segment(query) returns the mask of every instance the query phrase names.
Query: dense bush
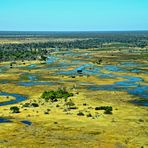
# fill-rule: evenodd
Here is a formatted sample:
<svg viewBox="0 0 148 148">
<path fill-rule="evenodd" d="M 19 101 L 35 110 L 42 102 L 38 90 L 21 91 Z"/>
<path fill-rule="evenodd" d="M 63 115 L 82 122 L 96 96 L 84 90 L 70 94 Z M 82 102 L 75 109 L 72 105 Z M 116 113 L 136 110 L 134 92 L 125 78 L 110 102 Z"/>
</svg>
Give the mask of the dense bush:
<svg viewBox="0 0 148 148">
<path fill-rule="evenodd" d="M 104 112 L 104 114 L 112 114 L 112 109 L 111 111 L 108 107 Z"/>
<path fill-rule="evenodd" d="M 90 113 L 86 115 L 88 116 L 86 117 L 92 117 L 92 114 Z"/>
<path fill-rule="evenodd" d="M 113 111 L 112 106 L 99 106 L 101 107 L 96 107 L 95 110 L 105 110 L 104 113 L 105 114 L 112 114 L 112 109 Z"/>
<path fill-rule="evenodd" d="M 46 100 L 45 101 L 51 100 L 50 101 L 54 102 L 58 101 L 59 97 L 60 98 L 68 99 L 66 98 L 73 96 L 73 94 L 68 92 L 68 90 L 67 92 L 65 88 L 59 88 L 59 89 L 55 91 L 51 90 L 52 91 L 47 91 L 43 92 L 42 96 L 40 97 Z"/>
<path fill-rule="evenodd" d="M 22 107 L 32 107 L 30 106 L 34 107 L 38 107 L 40 106 L 36 103 L 25 103 L 25 105 L 24 103 Z"/>
<path fill-rule="evenodd" d="M 81 111 L 78 111 L 80 112 L 76 114 L 79 116 L 84 116 L 85 114 Z"/>
<path fill-rule="evenodd" d="M 63 50 L 63 48 L 68 49 L 72 49 L 77 48 L 81 49 L 98 48 L 106 48 L 106 46 L 121 47 L 119 46 L 130 47 L 138 47 L 142 48 L 147 47 L 148 43 L 148 37 L 147 32 L 118 32 L 102 33 L 94 32 L 84 33 L 84 35 L 81 31 L 81 33 L 74 34 L 68 33 L 67 35 L 63 34 L 64 35 L 59 34 L 55 36 L 57 37 L 61 36 L 62 37 L 82 38 L 81 40 L 77 39 L 78 40 L 66 41 L 54 41 L 31 43 L 20 43 L 10 44 L 12 43 L 6 44 L 0 44 L 0 61 L 4 61 L 25 60 L 33 60 L 40 59 L 44 61 L 45 61 L 47 56 L 52 52 L 57 50 Z M 104 43 L 117 43 L 115 44 L 110 44 L 104 45 Z M 100 64 L 103 62 L 100 60 L 96 63 Z M 52 48 L 49 51 L 48 48 Z M 14 37 L 18 37 L 16 36 L 14 35 Z M 27 37 L 27 35 L 23 37 Z"/>
<path fill-rule="evenodd" d="M 36 103 L 32 103 L 31 106 L 35 107 L 39 107 L 40 106 Z"/>
<path fill-rule="evenodd" d="M 13 113 L 20 113 L 19 108 L 16 106 L 12 106 L 14 107 L 10 107 L 10 109 L 12 112 Z"/>
<path fill-rule="evenodd" d="M 108 110 L 112 111 L 112 106 L 98 106 L 100 107 L 96 107 L 95 110 Z"/>
</svg>

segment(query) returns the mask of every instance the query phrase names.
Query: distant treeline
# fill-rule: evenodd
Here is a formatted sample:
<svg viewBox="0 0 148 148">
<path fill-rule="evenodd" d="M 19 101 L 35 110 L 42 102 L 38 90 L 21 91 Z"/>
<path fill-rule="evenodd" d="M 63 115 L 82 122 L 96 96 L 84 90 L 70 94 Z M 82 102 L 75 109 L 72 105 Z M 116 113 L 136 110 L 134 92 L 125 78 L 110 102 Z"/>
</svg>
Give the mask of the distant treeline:
<svg viewBox="0 0 148 148">
<path fill-rule="evenodd" d="M 123 35 L 125 36 L 118 34 L 112 34 L 109 36 L 101 34 L 103 35 L 99 38 L 85 39 L 81 40 L 65 41 L 60 41 L 56 42 L 52 41 L 47 42 L 31 43 L 10 44 L 0 44 L 0 59 L 1 61 L 14 60 L 21 60 L 19 59 L 28 60 L 34 60 L 38 58 L 39 56 L 42 57 L 46 56 L 48 53 L 58 49 L 59 50 L 63 48 L 70 49 L 68 50 L 75 48 L 83 49 L 94 48 L 101 48 L 103 47 L 103 43 L 112 43 L 116 42 L 121 43 L 126 43 L 127 46 L 125 47 L 138 47 L 143 48 L 147 46 L 148 46 L 148 36 L 146 35 L 139 36 L 139 35 L 132 36 L 130 35 Z M 53 50 L 48 50 L 48 48 L 50 48 Z"/>
<path fill-rule="evenodd" d="M 115 38 L 123 37 L 121 38 L 132 37 L 143 37 L 148 36 L 148 31 L 65 31 L 67 32 L 61 31 L 0 31 L 0 38 L 29 38 L 27 37 L 32 38 L 30 37 L 35 38 L 33 37 L 38 38 L 36 37 L 42 38 L 40 37 L 47 38 L 45 37 L 50 38 L 113 38 L 117 37 Z"/>
</svg>

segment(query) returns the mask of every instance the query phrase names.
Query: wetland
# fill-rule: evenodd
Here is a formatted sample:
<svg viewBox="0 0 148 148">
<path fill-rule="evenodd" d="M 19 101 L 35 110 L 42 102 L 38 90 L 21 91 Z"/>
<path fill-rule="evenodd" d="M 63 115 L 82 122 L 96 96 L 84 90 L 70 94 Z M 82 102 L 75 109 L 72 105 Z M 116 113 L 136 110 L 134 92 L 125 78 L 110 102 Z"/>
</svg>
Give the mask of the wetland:
<svg viewBox="0 0 148 148">
<path fill-rule="evenodd" d="M 10 36 L 0 35 L 0 147 L 45 147 L 83 147 L 118 148 L 122 147 L 129 148 L 133 148 L 148 147 L 148 143 L 147 139 L 148 133 L 148 32 L 119 32 L 101 33 L 97 32 L 89 33 L 78 34 L 61 33 L 54 35 L 49 34 L 39 36 L 31 35 L 23 35 L 18 37 L 16 34 Z"/>
</svg>

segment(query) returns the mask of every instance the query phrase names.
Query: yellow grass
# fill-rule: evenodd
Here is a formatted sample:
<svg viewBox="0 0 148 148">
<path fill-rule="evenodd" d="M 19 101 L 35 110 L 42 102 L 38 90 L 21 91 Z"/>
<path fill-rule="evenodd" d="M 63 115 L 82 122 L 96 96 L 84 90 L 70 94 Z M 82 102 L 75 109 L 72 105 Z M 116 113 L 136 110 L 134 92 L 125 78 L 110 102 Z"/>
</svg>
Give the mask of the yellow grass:
<svg viewBox="0 0 148 148">
<path fill-rule="evenodd" d="M 21 94 L 28 97 L 27 100 L 14 105 L 0 106 L 0 117 L 5 117 L 14 121 L 10 123 L 0 123 L 0 147 L 33 148 L 48 148 L 52 147 L 59 148 L 117 148 L 123 147 L 128 148 L 139 148 L 142 146 L 147 147 L 148 145 L 147 137 L 148 123 L 147 108 L 130 103 L 129 102 L 139 98 L 131 95 L 126 92 L 108 91 L 94 91 L 88 90 L 83 86 L 79 86 L 78 82 L 94 83 L 98 85 L 112 84 L 125 79 L 120 78 L 114 79 L 100 79 L 95 76 L 83 77 L 77 76 L 75 79 L 68 76 L 54 75 L 50 76 L 51 70 L 46 70 L 44 71 L 39 69 L 25 70 L 12 68 L 7 71 L 7 73 L 0 75 L 0 80 L 8 79 L 17 80 L 20 78 L 20 74 L 14 74 L 14 72 L 26 72 L 39 74 L 42 73 L 42 79 L 53 80 L 59 81 L 63 79 L 63 83 L 53 86 L 41 85 L 29 87 L 19 86 L 15 83 L 1 84 L 0 89 L 2 92 L 15 93 Z M 75 103 L 78 109 L 64 112 L 66 108 L 64 100 L 61 100 L 55 103 L 47 102 L 40 98 L 41 94 L 46 90 L 55 90 L 62 85 L 64 85 L 70 92 L 74 93 L 74 96 L 69 98 Z M 94 109 L 98 106 L 113 106 L 113 115 L 108 115 L 104 114 L 104 111 L 98 111 Z M 141 74 L 139 75 L 131 73 L 119 73 L 122 75 L 127 75 L 140 77 L 147 81 L 147 74 Z M 12 106 L 18 106 L 20 109 L 20 113 L 16 114 L 11 113 L 10 108 Z M 35 102 L 39 104 L 39 107 L 21 107 L 26 103 L 30 103 Z M 20 122 L 23 120 L 27 120 L 32 122 L 31 127 Z M 39 64 L 39 61 L 31 61 L 25 63 L 28 65 L 35 63 Z M 79 116 L 76 114 L 81 110 L 86 116 Z M 0 97 L 0 101 L 5 101 L 6 97 Z M 49 114 L 43 113 L 49 109 L 50 109 Z M 6 65 L 9 63 L 1 63 L 1 65 Z M 92 114 L 93 118 L 86 115 Z M 113 71 L 113 74 L 120 74 L 118 73 Z M 68 82 L 66 81 L 74 80 L 74 82 Z M 76 67 L 73 67 L 68 69 L 71 70 Z M 103 72 L 107 73 L 109 72 L 104 70 Z M 110 64 L 114 64 L 113 60 Z M 82 64 L 78 62 L 78 66 Z M 72 87 L 76 84 L 76 88 Z M 9 99 L 13 99 L 10 96 Z M 59 107 L 56 107 L 58 103 Z M 40 65 L 41 67 L 45 65 Z"/>
</svg>

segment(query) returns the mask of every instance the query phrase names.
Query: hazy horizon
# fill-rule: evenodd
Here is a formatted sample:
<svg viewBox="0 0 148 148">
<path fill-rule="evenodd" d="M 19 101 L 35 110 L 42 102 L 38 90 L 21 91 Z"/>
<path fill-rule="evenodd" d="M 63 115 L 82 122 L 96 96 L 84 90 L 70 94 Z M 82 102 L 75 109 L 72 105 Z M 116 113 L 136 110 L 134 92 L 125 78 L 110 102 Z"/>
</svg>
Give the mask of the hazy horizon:
<svg viewBox="0 0 148 148">
<path fill-rule="evenodd" d="M 39 30 L 0 30 L 0 32 L 141 32 L 146 31 L 147 33 L 148 30 L 92 30 L 94 31 L 90 30 L 73 30 L 75 31 L 71 30 L 64 30 L 66 31 L 60 30 L 43 30 L 45 31 Z"/>
</svg>

